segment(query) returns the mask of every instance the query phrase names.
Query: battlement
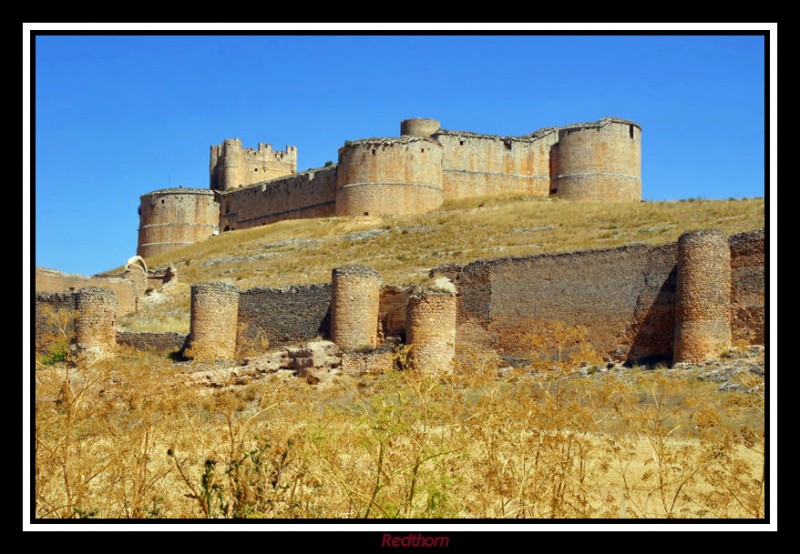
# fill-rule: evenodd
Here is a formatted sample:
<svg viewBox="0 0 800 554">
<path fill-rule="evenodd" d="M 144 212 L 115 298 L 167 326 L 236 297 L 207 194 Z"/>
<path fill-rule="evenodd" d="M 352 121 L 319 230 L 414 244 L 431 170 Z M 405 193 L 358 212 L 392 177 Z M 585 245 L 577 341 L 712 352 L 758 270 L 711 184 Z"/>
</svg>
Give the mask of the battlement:
<svg viewBox="0 0 800 554">
<path fill-rule="evenodd" d="M 273 150 L 272 144 L 259 143 L 257 149 L 243 147 L 241 139 L 232 138 L 224 140 L 222 144 L 211 146 L 210 155 L 210 188 L 214 190 L 225 191 L 260 182 L 296 173 L 297 165 L 297 147 L 287 145 L 285 150 Z"/>
</svg>

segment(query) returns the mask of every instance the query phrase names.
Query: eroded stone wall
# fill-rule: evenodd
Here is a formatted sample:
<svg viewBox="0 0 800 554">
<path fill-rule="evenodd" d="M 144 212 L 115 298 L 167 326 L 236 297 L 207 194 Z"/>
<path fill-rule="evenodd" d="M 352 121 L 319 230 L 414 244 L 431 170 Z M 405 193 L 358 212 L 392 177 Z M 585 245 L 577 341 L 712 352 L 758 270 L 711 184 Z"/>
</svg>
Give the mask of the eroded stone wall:
<svg viewBox="0 0 800 554">
<path fill-rule="evenodd" d="M 91 355 L 104 355 L 113 353 L 116 347 L 116 327 L 117 301 L 116 296 L 111 290 L 97 287 L 86 287 L 77 291 L 75 304 L 77 312 L 77 318 L 75 322 L 75 340 L 78 350 L 78 354 L 82 356 Z"/>
<path fill-rule="evenodd" d="M 220 195 L 220 227 L 223 231 L 248 228 L 288 219 L 300 219 L 322 217 L 333 215 L 335 210 L 336 190 L 336 165 L 304 172 L 265 183 L 261 183 L 234 190 Z"/>
<path fill-rule="evenodd" d="M 74 335 L 75 329 L 74 315 L 76 315 L 76 292 L 39 292 L 35 293 L 35 313 L 34 317 L 35 327 L 35 342 L 37 351 L 41 352 L 45 351 L 44 339 L 56 339 L 60 338 L 69 339 Z"/>
<path fill-rule="evenodd" d="M 192 358 L 198 360 L 234 360 L 236 353 L 238 318 L 239 292 L 236 287 L 222 283 L 199 283 L 191 286 L 191 306 L 189 348 L 186 353 Z"/>
<path fill-rule="evenodd" d="M 116 340 L 117 344 L 132 348 L 136 350 L 174 353 L 183 350 L 187 343 L 188 335 L 184 333 L 170 332 L 161 332 L 159 333 L 151 332 L 118 331 L 116 334 Z"/>
<path fill-rule="evenodd" d="M 429 289 L 418 291 L 410 295 L 407 310 L 407 343 L 410 348 L 409 359 L 412 368 L 420 371 L 448 373 L 452 371 L 452 363 L 455 354 L 457 301 L 455 293 Z"/>
<path fill-rule="evenodd" d="M 270 346 L 279 346 L 312 340 L 317 337 L 328 338 L 330 334 L 330 312 L 332 293 L 331 283 L 276 288 L 253 288 L 242 292 L 239 299 L 239 311 L 238 316 L 240 331 L 238 342 L 243 345 L 258 343 L 263 336 L 269 340 Z"/>
<path fill-rule="evenodd" d="M 715 229 L 683 233 L 678 242 L 675 336 L 674 362 L 696 362 L 718 357 L 723 350 L 731 345 L 731 269 L 730 244 L 725 234 Z"/>
<path fill-rule="evenodd" d="M 377 271 L 367 266 L 355 265 L 348 265 L 332 269 L 331 339 L 342 351 L 370 350 L 378 346 L 377 333 L 380 299 L 381 278 Z"/>
<path fill-rule="evenodd" d="M 742 340 L 757 344 L 764 344 L 765 314 L 765 235 L 763 231 L 736 234 L 730 237 L 731 263 L 731 294 L 732 338 L 737 341 Z"/>
<path fill-rule="evenodd" d="M 213 191 L 204 189 L 179 189 L 157 190 L 142 196 L 140 207 L 140 222 L 137 255 L 145 258 L 173 250 L 209 238 L 219 226 L 219 206 L 216 202 Z"/>
</svg>

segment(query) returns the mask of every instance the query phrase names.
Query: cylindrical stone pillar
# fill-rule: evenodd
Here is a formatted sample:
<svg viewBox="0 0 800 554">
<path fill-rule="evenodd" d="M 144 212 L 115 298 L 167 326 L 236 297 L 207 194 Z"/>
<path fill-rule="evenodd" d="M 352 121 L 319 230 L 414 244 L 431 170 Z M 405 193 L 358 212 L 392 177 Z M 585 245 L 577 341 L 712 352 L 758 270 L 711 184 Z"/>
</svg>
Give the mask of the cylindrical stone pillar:
<svg viewBox="0 0 800 554">
<path fill-rule="evenodd" d="M 731 286 L 730 247 L 726 235 L 717 229 L 683 233 L 678 241 L 677 280 L 675 318 L 674 362 L 697 362 L 716 357 L 731 344 L 730 308 Z"/>
<path fill-rule="evenodd" d="M 452 363 L 455 353 L 456 325 L 456 296 L 454 292 L 434 289 L 426 289 L 410 295 L 407 310 L 407 343 L 410 347 L 409 360 L 413 369 L 423 371 L 448 373 L 452 371 Z"/>
<path fill-rule="evenodd" d="M 77 318 L 75 324 L 75 340 L 79 354 L 107 354 L 113 352 L 116 347 L 116 334 L 115 323 L 118 304 L 116 294 L 108 289 L 96 287 L 86 287 L 78 291 L 76 300 Z"/>
<path fill-rule="evenodd" d="M 190 321 L 189 356 L 196 360 L 231 360 L 235 359 L 237 333 L 239 292 L 236 287 L 222 283 L 199 283 L 191 286 L 191 316 Z"/>
<path fill-rule="evenodd" d="M 381 280 L 379 273 L 370 267 L 357 265 L 348 265 L 332 269 L 331 339 L 342 351 L 371 350 L 377 346 L 377 330 L 379 311 Z"/>
</svg>

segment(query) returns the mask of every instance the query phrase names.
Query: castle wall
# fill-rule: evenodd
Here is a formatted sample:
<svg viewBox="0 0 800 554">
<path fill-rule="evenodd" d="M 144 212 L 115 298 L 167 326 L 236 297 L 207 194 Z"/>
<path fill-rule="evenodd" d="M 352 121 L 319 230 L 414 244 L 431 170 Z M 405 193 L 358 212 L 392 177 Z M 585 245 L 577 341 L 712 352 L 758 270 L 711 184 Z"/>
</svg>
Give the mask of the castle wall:
<svg viewBox="0 0 800 554">
<path fill-rule="evenodd" d="M 116 295 L 108 289 L 93 287 L 85 287 L 76 292 L 76 303 L 77 317 L 75 321 L 75 340 L 80 355 L 93 354 L 108 354 L 114 351 L 116 346 L 116 333 L 115 329 L 117 308 L 117 302 Z"/>
<path fill-rule="evenodd" d="M 384 139 L 366 139 L 345 144 L 339 151 L 339 165 L 337 173 L 336 215 L 352 216 L 363 215 L 396 215 L 428 212 L 440 208 L 444 198 L 442 183 L 442 146 L 432 139 L 410 136 L 398 138 Z"/>
<path fill-rule="evenodd" d="M 146 194 L 141 197 L 139 234 L 137 254 L 145 258 L 166 252 L 209 238 L 219 226 L 219 206 L 215 200 L 213 191 L 202 189 L 165 189 Z"/>
<path fill-rule="evenodd" d="M 278 346 L 311 340 L 318 336 L 326 338 L 330 336 L 330 309 L 332 297 L 332 288 L 330 283 L 274 288 L 253 288 L 240 293 L 238 314 L 239 328 L 238 340 L 240 344 L 261 338 L 262 332 L 268 338 L 271 346 Z"/>
<path fill-rule="evenodd" d="M 558 130 L 558 144 L 554 151 L 554 178 L 553 187 L 560 198 L 575 200 L 614 201 L 640 201 L 642 195 L 641 186 L 641 129 L 636 123 L 605 119 L 596 123 L 568 126 Z"/>
<path fill-rule="evenodd" d="M 451 264 L 432 269 L 432 274 L 442 274 L 452 279 L 458 289 L 457 346 L 469 343 L 507 355 L 525 355 L 523 337 L 540 329 L 549 322 L 560 321 L 572 326 L 582 325 L 588 328 L 587 339 L 597 351 L 617 359 L 652 363 L 672 360 L 675 326 L 677 267 L 677 244 L 659 246 L 632 245 L 611 249 L 476 261 L 466 265 Z M 735 300 L 730 310 L 734 329 L 753 329 L 756 338 L 763 335 L 763 286 L 763 267 L 759 253 L 763 251 L 763 232 L 757 231 L 731 237 L 733 276 L 731 289 Z"/>
<path fill-rule="evenodd" d="M 186 334 L 174 332 L 161 332 L 159 333 L 149 332 L 117 331 L 116 336 L 116 343 L 136 350 L 145 351 L 168 352 L 179 352 L 186 346 L 188 335 Z"/>
<path fill-rule="evenodd" d="M 411 367 L 420 371 L 448 373 L 452 371 L 452 362 L 455 354 L 457 301 L 454 293 L 435 290 L 421 290 L 410 295 L 407 308 L 407 343 L 410 349 L 409 356 Z"/>
<path fill-rule="evenodd" d="M 322 217 L 333 215 L 335 208 L 336 182 L 336 166 L 312 170 L 273 181 L 237 189 L 220 195 L 220 227 L 222 231 L 249 228 L 288 219 L 298 219 Z"/>
<path fill-rule="evenodd" d="M 443 147 L 442 161 L 443 165 L 442 174 L 444 192 L 446 200 L 508 193 L 527 194 L 546 197 L 550 191 L 550 151 L 557 138 L 557 133 L 549 133 L 536 139 L 494 136 L 455 131 L 443 131 L 434 135 Z"/>
<path fill-rule="evenodd" d="M 745 340 L 757 344 L 764 344 L 765 314 L 765 235 L 763 231 L 736 234 L 730 237 L 731 263 L 731 311 L 732 337 L 734 341 Z"/>
<path fill-rule="evenodd" d="M 271 144 L 258 143 L 258 149 L 243 148 L 241 139 L 225 139 L 221 145 L 211 146 L 210 159 L 210 186 L 212 190 L 226 191 L 296 173 L 297 163 L 297 147 L 287 146 L 285 151 L 274 151 Z"/>
</svg>

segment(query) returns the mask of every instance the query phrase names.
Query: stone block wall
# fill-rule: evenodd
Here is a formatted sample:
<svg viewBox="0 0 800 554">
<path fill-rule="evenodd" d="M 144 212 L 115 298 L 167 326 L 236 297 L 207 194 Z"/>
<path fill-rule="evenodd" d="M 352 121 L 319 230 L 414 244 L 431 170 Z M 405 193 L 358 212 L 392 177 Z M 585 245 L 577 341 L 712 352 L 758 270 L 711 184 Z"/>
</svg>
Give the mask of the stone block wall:
<svg viewBox="0 0 800 554">
<path fill-rule="evenodd" d="M 440 373 L 452 372 L 452 362 L 455 356 L 457 303 L 455 293 L 430 289 L 416 291 L 410 295 L 407 310 L 407 343 L 410 347 L 409 360 L 413 369 L 421 371 Z"/>
<path fill-rule="evenodd" d="M 336 181 L 336 165 L 312 170 L 271 181 L 233 190 L 220 195 L 220 227 L 222 231 L 249 228 L 288 219 L 301 219 L 331 216 L 335 212 Z"/>
<path fill-rule="evenodd" d="M 155 191 L 141 196 L 140 211 L 140 222 L 137 255 L 145 258 L 166 252 L 209 238 L 219 227 L 220 212 L 213 191 L 204 189 L 185 189 L 179 188 Z"/>
<path fill-rule="evenodd" d="M 737 234 L 730 237 L 731 271 L 731 309 L 732 337 L 734 341 L 743 340 L 757 344 L 764 344 L 765 314 L 765 235 L 763 230 Z"/>
<path fill-rule="evenodd" d="M 111 290 L 95 287 L 86 287 L 77 291 L 75 304 L 77 312 L 77 318 L 75 322 L 75 341 L 77 345 L 79 355 L 104 355 L 112 353 L 116 347 L 116 326 L 117 303 L 116 295 Z"/>
<path fill-rule="evenodd" d="M 318 336 L 326 338 L 330 336 L 330 311 L 332 295 L 331 283 L 318 284 L 277 288 L 253 288 L 240 293 L 238 313 L 239 329 L 238 341 L 242 344 L 254 341 L 265 335 L 269 340 L 271 346 L 279 346 L 312 340 Z"/>
</svg>

